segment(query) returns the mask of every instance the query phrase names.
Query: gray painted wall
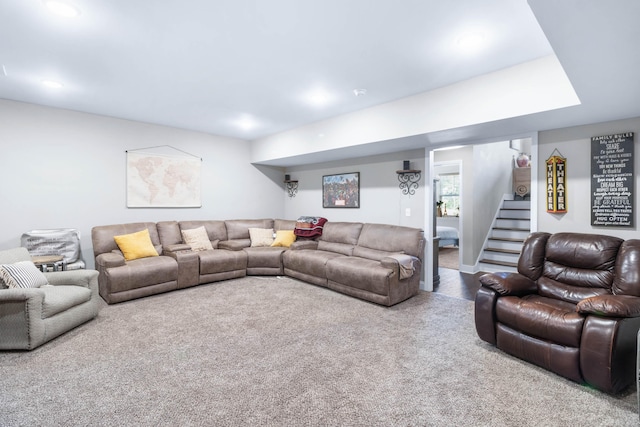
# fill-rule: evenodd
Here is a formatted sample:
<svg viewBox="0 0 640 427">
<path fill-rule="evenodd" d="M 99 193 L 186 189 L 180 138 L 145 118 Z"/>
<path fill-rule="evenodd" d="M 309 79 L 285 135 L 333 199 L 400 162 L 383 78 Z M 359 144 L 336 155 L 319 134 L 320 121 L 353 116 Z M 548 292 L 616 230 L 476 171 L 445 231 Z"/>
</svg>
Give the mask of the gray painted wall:
<svg viewBox="0 0 640 427">
<path fill-rule="evenodd" d="M 635 224 L 634 228 L 618 227 L 591 227 L 591 193 L 590 189 L 591 181 L 591 137 L 626 132 L 634 132 L 635 143 L 634 148 L 634 171 L 636 176 L 640 173 L 640 118 L 634 118 L 625 120 L 540 132 L 538 139 L 538 191 L 540 203 L 538 205 L 538 230 L 549 232 L 580 232 L 602 234 L 617 236 L 625 239 L 640 238 L 637 231 L 640 206 L 640 184 L 636 178 L 635 187 Z M 545 176 L 545 162 L 552 154 L 557 149 L 567 160 L 567 214 L 554 214 L 546 212 Z"/>
<path fill-rule="evenodd" d="M 83 256 L 89 267 L 94 267 L 90 234 L 92 226 L 127 222 L 193 219 L 210 219 L 284 217 L 284 194 L 281 169 L 254 166 L 250 164 L 250 144 L 244 141 L 166 127 L 9 101 L 0 100 L 0 175 L 3 225 L 0 229 L 0 250 L 19 246 L 22 233 L 29 230 L 66 227 L 80 229 Z M 126 150 L 169 145 L 202 158 L 202 208 L 130 209 L 126 207 Z"/>
<path fill-rule="evenodd" d="M 288 168 L 287 173 L 291 175 L 291 179 L 300 181 L 297 196 L 285 200 L 285 217 L 296 218 L 300 216 L 321 216 L 333 221 L 351 221 L 392 224 L 425 229 L 425 150 L 413 150 L 384 155 L 374 156 Z M 322 208 L 322 176 L 327 175 L 344 173 L 360 172 L 360 208 Z M 403 169 L 403 160 L 410 160 L 412 169 L 422 170 L 419 186 L 414 195 L 403 195 L 399 187 L 398 175 L 395 171 Z M 406 216 L 408 208 L 411 216 Z"/>
</svg>

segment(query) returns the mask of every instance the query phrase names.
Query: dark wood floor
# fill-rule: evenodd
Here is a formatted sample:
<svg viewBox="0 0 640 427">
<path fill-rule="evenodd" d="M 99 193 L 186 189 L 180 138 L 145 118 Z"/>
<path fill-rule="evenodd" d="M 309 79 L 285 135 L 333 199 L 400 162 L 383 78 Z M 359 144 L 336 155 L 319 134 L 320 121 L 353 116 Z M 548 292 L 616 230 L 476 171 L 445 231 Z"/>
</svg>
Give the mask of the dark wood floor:
<svg viewBox="0 0 640 427">
<path fill-rule="evenodd" d="M 473 274 L 461 273 L 460 271 L 446 268 L 439 268 L 440 284 L 434 288 L 434 292 L 442 293 L 450 296 L 473 301 L 477 292 L 480 287 L 479 277 L 486 273 L 482 272 Z"/>
</svg>

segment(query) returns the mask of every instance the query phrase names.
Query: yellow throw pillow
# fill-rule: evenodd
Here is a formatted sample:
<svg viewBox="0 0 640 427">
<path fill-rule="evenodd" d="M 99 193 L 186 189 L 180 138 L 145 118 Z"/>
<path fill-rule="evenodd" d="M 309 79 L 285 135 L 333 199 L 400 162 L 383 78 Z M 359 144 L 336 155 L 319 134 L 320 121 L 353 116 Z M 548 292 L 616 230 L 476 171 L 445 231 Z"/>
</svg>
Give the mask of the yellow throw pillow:
<svg viewBox="0 0 640 427">
<path fill-rule="evenodd" d="M 290 247 L 292 243 L 296 240 L 296 236 L 293 230 L 280 230 L 276 232 L 276 237 L 274 241 L 270 246 L 277 247 Z"/>
<path fill-rule="evenodd" d="M 114 236 L 117 245 L 127 261 L 133 260 L 146 257 L 158 256 L 158 254 L 152 243 L 148 229 L 145 229 L 138 232 L 124 235 Z"/>
</svg>

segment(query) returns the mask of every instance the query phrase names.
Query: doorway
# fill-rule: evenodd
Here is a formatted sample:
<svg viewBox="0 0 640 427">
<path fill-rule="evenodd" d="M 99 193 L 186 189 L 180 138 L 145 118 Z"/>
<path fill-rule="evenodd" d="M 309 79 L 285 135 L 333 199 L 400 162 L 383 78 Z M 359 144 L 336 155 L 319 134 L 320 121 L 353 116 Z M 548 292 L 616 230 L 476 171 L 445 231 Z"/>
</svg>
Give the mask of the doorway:
<svg viewBox="0 0 640 427">
<path fill-rule="evenodd" d="M 454 270 L 459 270 L 462 244 L 461 228 L 462 175 L 461 160 L 434 162 L 434 188 L 436 204 L 435 210 L 436 214 L 436 236 L 440 238 L 438 244 L 439 248 L 438 263 L 439 267 Z"/>
</svg>

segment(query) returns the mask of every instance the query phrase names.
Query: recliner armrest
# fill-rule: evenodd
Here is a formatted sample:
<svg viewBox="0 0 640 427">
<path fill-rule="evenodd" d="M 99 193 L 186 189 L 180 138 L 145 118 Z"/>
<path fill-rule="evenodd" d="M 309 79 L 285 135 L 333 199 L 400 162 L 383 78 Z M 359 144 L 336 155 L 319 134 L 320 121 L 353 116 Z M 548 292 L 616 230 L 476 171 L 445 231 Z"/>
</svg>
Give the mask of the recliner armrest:
<svg viewBox="0 0 640 427">
<path fill-rule="evenodd" d="M 577 304 L 576 311 L 582 314 L 589 314 L 606 317 L 620 317 L 625 318 L 640 317 L 640 297 L 625 295 L 614 295 L 606 294 L 587 298 L 581 301 Z"/>
<path fill-rule="evenodd" d="M 125 261 L 124 257 L 121 253 L 113 252 L 109 252 L 98 255 L 95 260 L 97 265 L 103 268 L 109 268 L 121 266 L 125 265 Z"/>
<path fill-rule="evenodd" d="M 529 278 L 518 273 L 513 273 L 502 272 L 498 273 L 490 273 L 482 275 L 479 279 L 482 285 L 491 289 L 502 295 L 506 295 L 521 296 L 537 292 L 537 284 Z"/>
<path fill-rule="evenodd" d="M 382 258 L 380 261 L 383 267 L 389 268 L 393 269 L 398 268 L 400 280 L 404 280 L 414 275 L 415 270 L 414 265 L 414 257 L 409 255 L 401 254 L 394 254 Z"/>
<path fill-rule="evenodd" d="M 181 251 L 191 251 L 191 246 L 187 244 L 181 243 L 183 244 L 175 244 L 164 246 L 163 247 L 163 254 L 165 253 L 170 254 L 168 253 L 173 253 Z"/>
</svg>

